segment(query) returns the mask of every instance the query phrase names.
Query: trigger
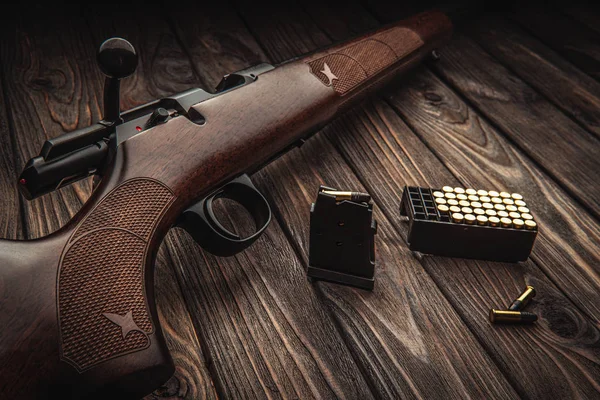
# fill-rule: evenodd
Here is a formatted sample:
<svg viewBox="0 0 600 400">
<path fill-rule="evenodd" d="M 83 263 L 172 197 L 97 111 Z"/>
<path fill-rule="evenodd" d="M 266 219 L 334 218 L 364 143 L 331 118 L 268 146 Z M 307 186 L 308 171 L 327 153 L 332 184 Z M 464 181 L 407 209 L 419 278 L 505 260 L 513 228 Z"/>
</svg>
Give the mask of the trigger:
<svg viewBox="0 0 600 400">
<path fill-rule="evenodd" d="M 184 211 L 177 225 L 187 231 L 201 247 L 213 254 L 219 256 L 231 256 L 243 251 L 259 238 L 271 221 L 271 211 L 268 203 L 264 197 L 256 188 L 247 175 L 243 175 L 228 183 L 221 188 Z M 226 229 L 218 220 L 213 210 L 213 202 L 221 197 L 233 200 L 242 205 L 253 217 L 257 231 L 246 238 L 242 238 L 238 235 Z"/>
</svg>

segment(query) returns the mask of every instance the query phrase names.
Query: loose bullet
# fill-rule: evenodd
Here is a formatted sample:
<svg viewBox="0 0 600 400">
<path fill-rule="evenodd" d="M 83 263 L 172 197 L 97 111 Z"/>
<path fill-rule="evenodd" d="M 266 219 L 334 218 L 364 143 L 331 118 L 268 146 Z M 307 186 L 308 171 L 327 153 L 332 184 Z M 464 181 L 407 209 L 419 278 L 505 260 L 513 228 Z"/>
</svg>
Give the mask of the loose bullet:
<svg viewBox="0 0 600 400">
<path fill-rule="evenodd" d="M 338 191 L 324 190 L 321 192 L 330 195 L 335 196 L 335 200 L 338 201 L 348 200 L 356 202 L 364 202 L 368 203 L 371 199 L 370 195 L 366 193 L 357 192 L 343 191 Z"/>
<path fill-rule="evenodd" d="M 523 309 L 536 294 L 536 292 L 533 286 L 527 285 L 525 289 L 511 304 L 508 308 L 508 310 L 513 311 L 518 311 Z"/>
<path fill-rule="evenodd" d="M 526 324 L 535 322 L 538 318 L 537 315 L 529 312 L 521 311 L 510 311 L 491 309 L 489 316 L 490 322 L 495 324 L 498 323 L 505 323 Z"/>
</svg>

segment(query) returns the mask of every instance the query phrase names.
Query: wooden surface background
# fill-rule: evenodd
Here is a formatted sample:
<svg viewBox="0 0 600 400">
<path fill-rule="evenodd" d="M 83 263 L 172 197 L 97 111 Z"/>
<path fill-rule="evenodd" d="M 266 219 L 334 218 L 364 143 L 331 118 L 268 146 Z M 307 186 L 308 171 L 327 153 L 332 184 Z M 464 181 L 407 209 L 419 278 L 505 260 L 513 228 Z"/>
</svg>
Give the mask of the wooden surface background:
<svg viewBox="0 0 600 400">
<path fill-rule="evenodd" d="M 349 398 L 600 398 L 600 87 L 600 12 L 567 4 L 544 9 L 521 7 L 508 12 L 482 14 L 458 27 L 452 43 L 441 52 L 441 60 L 426 65 L 329 125 L 300 149 L 286 155 L 252 177 L 269 200 L 276 215 L 265 235 L 250 249 L 232 258 L 219 258 L 202 251 L 183 230 L 172 229 L 160 249 L 155 276 L 160 319 L 177 367 L 176 376 L 147 398 Z M 52 233 L 72 217 L 90 195 L 91 181 L 81 182 L 32 202 L 25 201 L 16 191 L 16 178 L 27 159 L 36 155 L 45 139 L 88 125 L 101 117 L 103 79 L 95 64 L 95 50 L 104 39 L 117 34 L 132 42 L 141 56 L 137 73 L 122 83 L 123 110 L 191 87 L 214 88 L 223 75 L 261 62 L 277 63 L 404 17 L 415 9 L 375 0 L 359 2 L 264 2 L 245 2 L 179 6 L 171 3 L 144 9 L 122 6 L 117 10 L 91 5 L 65 10 L 30 7 L 4 23 L 0 40 L 0 237 L 30 239 Z M 531 257 L 526 263 L 512 264 L 416 255 L 406 248 L 407 227 L 399 217 L 399 199 L 403 185 L 461 186 L 522 192 L 541 228 Z M 372 193 L 379 225 L 375 290 L 368 292 L 329 283 L 307 283 L 309 209 L 320 184 Z M 486 316 L 491 307 L 506 307 L 527 283 L 536 287 L 538 295 L 528 308 L 541 318 L 534 326 L 491 326 Z M 240 218 L 232 208 L 230 220 Z"/>
</svg>

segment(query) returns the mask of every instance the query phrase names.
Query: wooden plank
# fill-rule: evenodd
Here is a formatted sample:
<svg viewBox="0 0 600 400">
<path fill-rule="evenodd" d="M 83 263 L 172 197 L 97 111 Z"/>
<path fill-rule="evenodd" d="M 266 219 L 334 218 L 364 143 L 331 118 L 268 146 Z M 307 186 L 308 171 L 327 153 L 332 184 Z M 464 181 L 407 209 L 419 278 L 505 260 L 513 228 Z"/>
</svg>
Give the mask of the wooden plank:
<svg viewBox="0 0 600 400">
<path fill-rule="evenodd" d="M 482 113 L 573 195 L 583 203 L 596 217 L 600 216 L 600 186 L 593 171 L 600 171 L 600 140 L 583 129 L 530 87 L 493 59 L 471 40 L 460 34 L 456 34 L 450 44 L 444 50 L 442 59 L 433 64 L 434 70 L 458 90 Z"/>
<path fill-rule="evenodd" d="M 566 295 L 597 324 L 600 314 L 598 291 L 598 270 L 600 251 L 597 238 L 600 232 L 597 221 L 553 182 L 522 153 L 516 149 L 471 108 L 462 101 L 452 90 L 428 73 L 417 83 L 411 79 L 407 85 L 402 96 L 391 94 L 385 97 L 428 145 L 437 154 L 459 180 L 469 184 L 478 177 L 491 179 L 489 186 L 503 186 L 510 190 L 517 191 L 530 188 L 526 198 L 532 197 L 533 210 L 540 209 L 535 215 L 549 230 L 540 232 L 533 254 L 533 259 Z M 466 142 L 464 144 L 451 144 L 452 138 Z M 472 114 L 474 122 L 468 118 Z"/>
<path fill-rule="evenodd" d="M 600 79 L 600 34 L 558 12 L 548 7 L 532 6 L 518 7 L 510 16 L 526 29 L 545 43 L 561 54 L 580 69 L 596 79 Z"/>
<path fill-rule="evenodd" d="M 75 129 L 87 126 L 100 118 L 99 101 L 97 94 L 102 92 L 98 79 L 92 79 L 99 74 L 92 62 L 95 49 L 89 49 L 88 35 L 82 35 L 78 28 L 86 32 L 85 27 L 70 22 L 55 35 L 47 34 L 53 31 L 53 27 L 66 19 L 56 21 L 42 17 L 45 10 L 33 7 L 29 16 L 15 15 L 15 20 L 11 22 L 14 29 L 6 29 L 6 33 L 2 38 L 2 66 L 5 79 L 5 91 L 10 94 L 10 117 L 14 124 L 15 160 L 18 169 L 22 168 L 28 159 L 38 155 L 44 140 Z M 91 186 L 88 180 L 35 200 L 23 203 L 28 238 L 33 238 L 50 233 L 66 223 L 75 213 L 89 194 Z M 72 57 L 79 54 L 80 59 Z"/>
<path fill-rule="evenodd" d="M 361 364 L 378 398 L 414 398 L 480 397 L 487 395 L 500 398 L 511 398 L 516 396 L 512 388 L 485 353 L 436 286 L 407 248 L 384 214 L 376 208 L 375 218 L 378 222 L 376 287 L 371 294 L 359 290 L 321 282 L 316 284 L 343 332 L 355 357 Z M 314 200 L 316 187 L 322 183 L 341 188 L 364 189 L 359 180 L 339 156 L 328 140 L 321 135 L 312 139 L 302 148 L 279 161 L 286 166 L 269 166 L 256 180 L 260 187 L 269 193 L 272 202 L 289 226 L 293 237 L 297 240 L 305 265 L 308 258 L 309 203 Z M 290 190 L 291 180 L 297 182 L 298 188 Z"/>
<path fill-rule="evenodd" d="M 96 46 L 92 43 L 88 28 L 83 19 L 70 19 L 57 10 L 55 15 L 48 16 L 48 10 L 38 10 L 44 17 L 34 14 L 20 20 L 15 35 L 3 37 L 1 45 L 4 69 L 11 100 L 11 116 L 14 120 L 18 165 L 23 165 L 27 158 L 37 154 L 44 139 L 87 125 L 99 119 L 103 79 L 95 64 L 95 54 Z M 157 294 L 157 308 L 169 348 L 177 364 L 175 377 L 151 397 L 171 396 L 193 398 L 202 395 L 208 398 L 215 398 L 210 378 L 204 369 L 202 355 L 188 312 L 179 300 L 181 295 L 165 252 L 161 250 L 155 269 L 155 290 Z M 26 204 L 28 237 L 37 237 L 46 235 L 56 230 L 72 217 L 91 193 L 91 185 L 87 182 L 62 189 L 60 193 L 48 195 L 41 199 Z M 149 85 L 144 82 L 137 81 L 138 87 Z"/>
<path fill-rule="evenodd" d="M 598 137 L 600 137 L 600 83 L 574 66 L 512 22 L 502 18 L 488 16 L 469 25 L 467 32 L 469 37 L 477 41 L 481 46 L 515 74 L 548 98 L 556 106 Z"/>
<path fill-rule="evenodd" d="M 522 397 L 543 398 L 557 395 L 564 398 L 581 396 L 592 397 L 597 394 L 598 378 L 587 378 L 597 376 L 600 367 L 598 363 L 597 339 L 591 339 L 596 344 L 586 345 L 582 356 L 582 342 L 572 342 L 569 338 L 580 335 L 590 338 L 598 334 L 597 319 L 589 320 L 556 286 L 533 261 L 519 264 L 519 268 L 514 268 L 514 264 L 498 263 L 424 256 L 421 260 L 422 264 L 464 320 L 509 378 Z M 458 181 L 440 161 L 407 126 L 387 104 L 375 100 L 362 109 L 352 112 L 330 125 L 324 132 L 352 167 L 397 230 L 406 238 L 407 227 L 397 217 L 398 197 L 405 183 L 430 186 L 457 185 Z M 442 136 L 439 120 L 448 120 L 458 125 L 466 138 L 477 134 L 478 123 L 457 123 L 453 114 L 434 112 L 434 106 L 453 108 L 462 103 L 459 98 L 446 96 L 433 106 L 429 104 L 439 92 L 439 80 L 425 72 L 421 72 L 400 84 L 397 90 L 391 89 L 390 100 L 402 101 L 398 108 L 420 113 L 420 119 L 405 117 L 411 126 L 430 131 L 429 136 Z M 505 307 L 526 283 L 533 284 L 540 294 L 529 309 L 541 315 L 546 324 L 539 324 L 533 329 L 518 330 L 494 326 L 487 321 L 486 314 L 490 307 Z M 332 31 L 327 28 L 335 17 L 347 20 L 346 36 L 361 30 L 355 16 L 359 11 L 351 8 L 347 14 L 338 12 L 332 13 L 318 5 L 309 13 L 334 40 L 344 39 L 343 24 L 337 20 Z M 486 175 L 472 174 L 465 178 L 455 173 L 466 184 L 476 187 L 494 187 L 498 183 L 486 179 Z M 453 154 L 453 139 L 448 137 L 444 146 L 435 146 Z M 301 247 L 306 249 L 308 238 L 303 235 Z M 575 382 L 575 389 L 565 386 L 564 381 Z M 483 158 L 469 154 L 465 161 Z M 372 28 L 375 23 L 366 21 L 365 29 Z M 509 172 L 518 173 L 519 165 L 515 165 Z M 566 314 L 570 316 L 569 323 L 564 324 Z M 487 143 L 491 141 L 478 139 L 477 143 Z M 512 150 L 507 143 L 507 152 Z M 323 158 L 317 153 L 314 158 Z"/>
<path fill-rule="evenodd" d="M 574 379 L 582 380 L 575 386 L 566 389 L 555 377 L 522 382 L 544 391 L 553 385 L 555 394 L 570 390 L 585 397 L 598 389 L 599 359 L 595 344 L 588 347 L 588 339 L 572 341 L 574 337 L 585 336 L 598 329 L 600 299 L 598 293 L 600 282 L 598 271 L 600 252 L 599 246 L 600 230 L 596 221 L 551 180 L 546 176 L 521 152 L 516 149 L 472 109 L 467 106 L 448 88 L 430 73 L 422 73 L 401 92 L 388 97 L 395 108 L 460 181 L 466 186 L 496 188 L 522 192 L 530 205 L 541 228 L 531 258 L 561 291 L 547 284 L 538 297 L 539 305 L 531 309 L 539 313 L 541 322 L 533 332 L 536 338 L 525 342 L 541 346 L 545 341 L 544 352 L 553 358 L 567 363 L 557 367 L 567 375 L 559 379 L 570 381 Z M 523 272 L 525 279 L 536 286 L 545 281 L 528 266 L 521 272 L 521 264 L 517 267 L 504 267 L 512 274 Z M 547 359 L 536 367 L 546 376 L 552 370 L 546 366 L 553 364 Z M 565 349 L 557 350 L 557 343 L 572 348 L 572 357 L 563 358 Z M 503 280 L 492 275 L 483 282 L 487 286 Z M 561 297 L 560 292 L 578 306 L 589 319 Z M 445 277 L 446 284 L 459 284 L 451 277 Z M 503 285 L 499 284 L 492 290 L 500 294 Z M 523 354 L 531 354 L 532 349 L 523 349 Z M 546 388 L 540 387 L 537 382 L 545 381 Z M 549 329 L 548 333 L 539 332 L 540 328 Z M 483 268 L 472 273 L 480 275 Z M 502 297 L 510 298 L 507 290 Z M 490 345 L 497 346 L 493 338 Z M 548 294 L 553 300 L 544 298 Z M 489 305 L 499 304 L 496 300 Z M 586 355 L 581 357 L 582 349 Z"/>
<path fill-rule="evenodd" d="M 14 158 L 15 147 L 11 134 L 8 120 L 7 107 L 4 89 L 4 78 L 0 88 L 0 195 L 0 238 L 11 239 L 24 239 L 24 234 L 20 212 L 20 196 L 17 190 L 17 182 L 20 171 L 17 169 L 21 166 L 16 165 Z"/>
<path fill-rule="evenodd" d="M 155 267 L 155 293 L 158 314 L 167 343 L 168 348 L 175 364 L 176 372 L 164 385 L 145 397 L 146 400 L 163 398 L 174 399 L 217 399 L 218 397 L 200 342 L 194 329 L 190 311 L 183 300 L 183 296 L 175 275 L 176 265 L 169 253 L 164 241 L 159 250 Z"/>
<path fill-rule="evenodd" d="M 264 237 L 245 252 L 232 258 L 216 258 L 202 251 L 187 235 L 180 232 L 176 240 L 169 240 L 170 250 L 180 265 L 180 280 L 187 303 L 194 312 L 194 324 L 202 340 L 219 393 L 224 397 L 301 397 L 352 397 L 371 398 L 372 394 L 315 291 L 307 284 L 303 267 L 275 220 Z M 214 87 L 223 74 L 247 67 L 266 58 L 227 4 L 218 7 L 191 9 L 172 13 L 173 24 L 186 46 L 186 51 L 197 61 L 196 70 L 205 75 L 202 79 L 206 87 Z M 222 52 L 213 52 L 217 42 L 221 46 Z"/>
<path fill-rule="evenodd" d="M 385 217 L 376 210 L 379 226 L 377 283 L 373 293 L 364 295 L 361 291 L 326 283 L 317 284 L 349 342 L 355 358 L 359 360 L 378 396 L 388 398 L 421 396 L 425 397 L 474 396 L 492 392 L 501 397 L 514 395 L 511 389 L 498 372 L 492 374 L 500 379 L 490 380 L 490 372 L 495 369 L 456 316 L 431 280 L 408 251 L 393 245 L 402 241 Z M 290 236 L 297 241 L 304 263 L 307 263 L 309 204 L 313 201 L 318 185 L 322 183 L 342 188 L 363 189 L 360 182 L 326 138 L 319 136 L 310 141 L 297 152 L 289 154 L 257 175 L 257 182 L 271 198 L 290 231 Z M 263 48 L 278 52 L 271 57 L 278 59 L 288 59 L 299 47 L 307 51 L 322 35 L 312 35 L 317 31 L 313 23 L 299 9 L 291 8 L 286 11 L 269 9 L 269 20 L 261 6 L 254 4 L 252 10 L 242 9 L 241 13 L 252 32 L 261 32 L 258 37 Z M 467 358 L 479 358 L 478 367 L 462 358 L 467 349 L 473 353 Z M 425 356 L 429 365 L 437 365 L 432 369 L 423 367 L 423 359 L 418 354 Z M 457 339 L 449 344 L 441 335 Z M 288 181 L 293 181 L 300 187 L 292 189 Z M 462 351 L 453 346 L 458 342 L 463 343 Z M 407 383 L 399 382 L 393 376 L 401 376 Z"/>
</svg>

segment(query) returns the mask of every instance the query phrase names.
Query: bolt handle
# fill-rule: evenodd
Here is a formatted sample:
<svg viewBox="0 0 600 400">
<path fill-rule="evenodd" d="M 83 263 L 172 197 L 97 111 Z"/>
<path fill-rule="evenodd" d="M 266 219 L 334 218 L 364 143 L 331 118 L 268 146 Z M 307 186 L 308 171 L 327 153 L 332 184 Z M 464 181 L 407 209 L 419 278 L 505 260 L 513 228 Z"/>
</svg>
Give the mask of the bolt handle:
<svg viewBox="0 0 600 400">
<path fill-rule="evenodd" d="M 97 61 L 100 69 L 107 77 L 105 81 L 104 94 L 104 121 L 111 123 L 120 122 L 120 79 L 127 77 L 134 73 L 138 63 L 138 56 L 136 51 L 132 44 L 123 38 L 114 37 L 107 40 L 102 43 L 97 54 Z"/>
</svg>

